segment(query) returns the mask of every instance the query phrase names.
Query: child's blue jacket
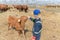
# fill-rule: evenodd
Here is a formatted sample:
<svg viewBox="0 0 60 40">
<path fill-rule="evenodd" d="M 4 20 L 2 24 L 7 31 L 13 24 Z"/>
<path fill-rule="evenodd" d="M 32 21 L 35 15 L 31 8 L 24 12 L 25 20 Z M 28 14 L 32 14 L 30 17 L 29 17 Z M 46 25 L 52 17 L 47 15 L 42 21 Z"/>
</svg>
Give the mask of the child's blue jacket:
<svg viewBox="0 0 60 40">
<path fill-rule="evenodd" d="M 30 17 L 30 20 L 34 22 L 33 28 L 33 32 L 36 34 L 39 34 L 41 29 L 42 29 L 42 25 L 41 20 L 40 18 L 36 19 L 34 19 Z"/>
</svg>

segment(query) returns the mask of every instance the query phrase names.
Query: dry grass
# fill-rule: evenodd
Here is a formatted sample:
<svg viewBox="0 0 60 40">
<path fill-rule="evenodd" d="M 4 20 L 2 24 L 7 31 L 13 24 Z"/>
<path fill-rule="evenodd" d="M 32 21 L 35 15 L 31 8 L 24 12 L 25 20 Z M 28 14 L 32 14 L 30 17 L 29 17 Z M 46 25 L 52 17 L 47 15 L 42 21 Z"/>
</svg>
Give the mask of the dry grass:
<svg viewBox="0 0 60 40">
<path fill-rule="evenodd" d="M 53 9 L 52 8 L 44 8 L 44 7 L 43 8 L 42 7 L 39 8 L 41 9 L 41 15 L 38 16 L 41 17 L 42 20 L 42 25 L 43 25 L 42 32 L 41 32 L 41 40 L 60 40 L 60 27 L 59 26 L 60 26 L 60 12 L 55 11 L 58 10 L 58 11 L 60 10 L 59 8 L 53 8 Z M 34 10 L 34 8 L 29 8 L 29 10 L 28 13 L 25 13 L 25 12 L 19 12 L 18 10 L 15 9 L 10 9 L 10 10 L 8 10 L 7 12 L 0 13 L 0 40 L 17 40 L 18 37 L 18 33 L 15 30 L 8 31 L 8 24 L 7 24 L 7 19 L 9 15 L 13 15 L 13 16 L 19 15 L 17 17 L 23 16 L 22 15 L 28 15 L 33 17 L 33 10 Z M 29 20 L 26 23 L 26 29 L 32 30 L 33 23 Z M 32 36 L 32 32 L 27 32 L 26 35 L 27 36 L 27 40 L 30 40 Z M 19 40 L 24 40 L 22 35 L 20 36 Z M 58 9 L 59 9 L 59 10 Z"/>
</svg>

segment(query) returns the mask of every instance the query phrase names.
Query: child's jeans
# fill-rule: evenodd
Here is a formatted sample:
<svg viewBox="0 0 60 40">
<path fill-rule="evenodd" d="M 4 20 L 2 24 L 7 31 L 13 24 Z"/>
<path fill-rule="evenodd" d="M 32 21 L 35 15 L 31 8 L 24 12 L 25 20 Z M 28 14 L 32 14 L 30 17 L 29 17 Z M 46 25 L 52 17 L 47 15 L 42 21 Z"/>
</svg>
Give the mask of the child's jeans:
<svg viewBox="0 0 60 40">
<path fill-rule="evenodd" d="M 41 33 L 37 34 L 33 33 L 33 36 L 36 37 L 35 40 L 40 40 Z"/>
</svg>

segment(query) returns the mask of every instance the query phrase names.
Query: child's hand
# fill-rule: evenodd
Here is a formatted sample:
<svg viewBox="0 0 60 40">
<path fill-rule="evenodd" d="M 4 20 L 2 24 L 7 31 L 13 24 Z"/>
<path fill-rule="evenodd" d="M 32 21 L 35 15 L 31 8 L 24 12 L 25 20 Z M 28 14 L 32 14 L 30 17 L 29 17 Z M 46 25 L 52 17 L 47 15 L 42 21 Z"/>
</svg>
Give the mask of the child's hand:
<svg viewBox="0 0 60 40">
<path fill-rule="evenodd" d="M 30 18 L 30 16 L 27 17 Z"/>
</svg>

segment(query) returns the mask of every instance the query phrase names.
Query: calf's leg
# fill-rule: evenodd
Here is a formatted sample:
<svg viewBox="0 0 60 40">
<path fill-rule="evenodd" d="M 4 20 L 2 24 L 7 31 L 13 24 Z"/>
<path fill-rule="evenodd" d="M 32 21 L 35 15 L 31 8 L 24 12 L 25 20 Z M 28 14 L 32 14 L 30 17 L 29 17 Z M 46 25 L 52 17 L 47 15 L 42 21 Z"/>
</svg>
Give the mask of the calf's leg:
<svg viewBox="0 0 60 40">
<path fill-rule="evenodd" d="M 27 40 L 26 37 L 24 29 L 22 32 L 23 34 L 24 39 Z"/>
<path fill-rule="evenodd" d="M 10 23 L 8 26 L 8 30 L 11 30 L 12 26 Z"/>
</svg>

